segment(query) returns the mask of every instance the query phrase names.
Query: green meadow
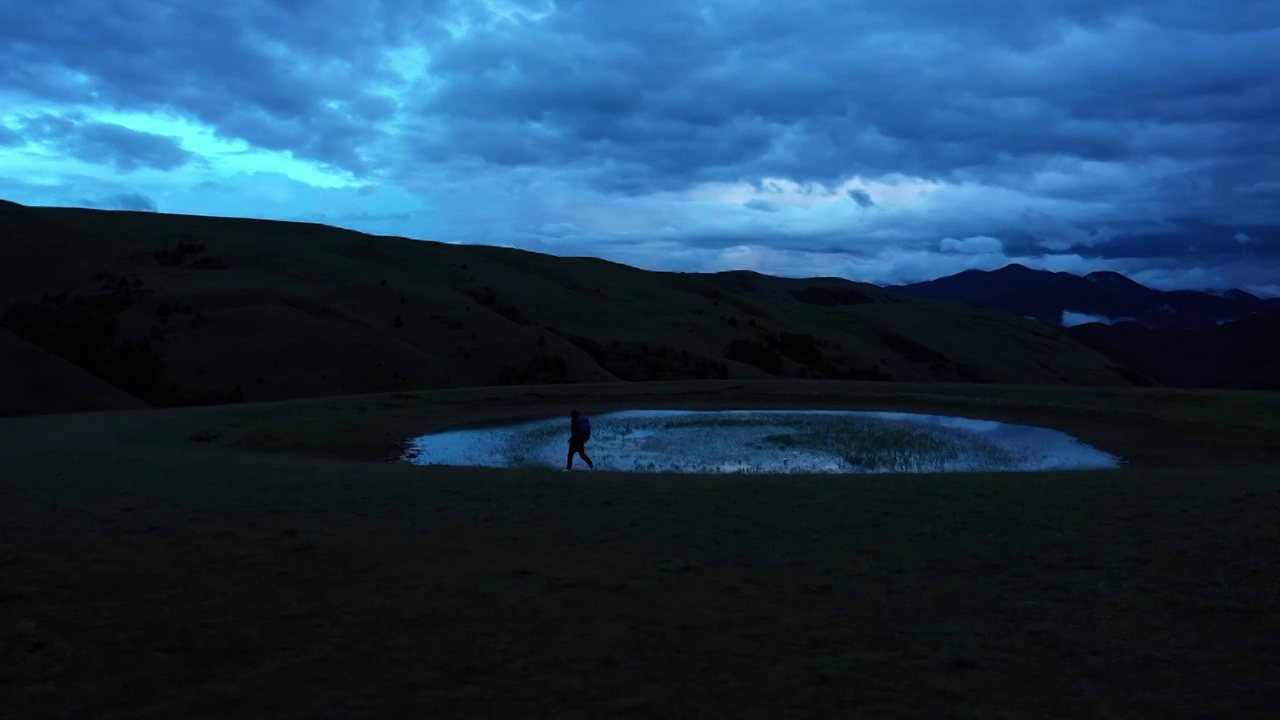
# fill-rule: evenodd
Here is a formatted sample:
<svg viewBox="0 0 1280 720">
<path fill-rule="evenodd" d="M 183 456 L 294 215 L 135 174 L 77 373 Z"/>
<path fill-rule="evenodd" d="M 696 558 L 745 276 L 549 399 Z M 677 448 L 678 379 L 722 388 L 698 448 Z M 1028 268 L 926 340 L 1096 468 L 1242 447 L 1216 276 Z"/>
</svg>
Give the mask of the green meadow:
<svg viewBox="0 0 1280 720">
<path fill-rule="evenodd" d="M 628 717 L 1269 717 L 1280 701 L 1280 398 L 1264 393 L 797 381 L 716 381 L 679 383 L 522 386 L 332 397 L 268 403 L 0 419 L 0 705 L 14 718 Z M 814 476 L 660 475 L 427 467 L 389 461 L 415 434 L 559 415 L 570 406 L 592 413 L 635 408 L 808 408 L 889 409 L 997 419 L 1060 429 L 1128 460 L 1122 469 L 1090 472 Z"/>
</svg>

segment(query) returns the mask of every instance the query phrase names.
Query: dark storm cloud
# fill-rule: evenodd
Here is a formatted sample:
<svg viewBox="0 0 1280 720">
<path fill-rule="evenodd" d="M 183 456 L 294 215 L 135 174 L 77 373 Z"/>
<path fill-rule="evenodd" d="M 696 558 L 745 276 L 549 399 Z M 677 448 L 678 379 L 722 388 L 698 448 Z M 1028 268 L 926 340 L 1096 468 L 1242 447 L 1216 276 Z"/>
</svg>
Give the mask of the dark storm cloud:
<svg viewBox="0 0 1280 720">
<path fill-rule="evenodd" d="M 215 127 L 221 134 L 359 172 L 369 169 L 358 148 L 381 136 L 370 124 L 388 116 L 388 102 L 372 88 L 395 78 L 383 62 L 383 49 L 408 37 L 427 41 L 441 33 L 437 22 L 422 15 L 433 3 L 387 0 L 371 2 L 301 2 L 297 0 L 226 0 L 215 3 L 173 3 L 150 0 L 47 0 L 37 3 L 0 3 L 0 88 L 13 88 L 48 101 L 187 114 Z"/>
<path fill-rule="evenodd" d="M 57 148 L 66 155 L 88 162 L 110 166 L 125 173 L 144 167 L 169 170 L 179 167 L 192 160 L 194 156 L 183 148 L 176 138 L 136 131 L 116 124 L 88 121 L 83 116 L 43 114 L 22 119 L 22 129 L 26 139 L 47 143 Z"/>
<path fill-rule="evenodd" d="M 107 199 L 109 206 L 125 210 L 138 210 L 155 212 L 158 208 L 156 202 L 151 198 L 140 193 L 123 193 Z"/>
<path fill-rule="evenodd" d="M 1120 259 L 1277 257 L 1280 247 L 1280 5 L 1272 0 L 1048 0 L 1032 3 L 1005 0 L 860 2 L 721 0 L 429 2 L 410 0 L 226 0 L 210 4 L 136 0 L 47 0 L 0 4 L 0 89 L 21 92 L 39 102 L 177 114 L 208 124 L 220 135 L 431 195 L 450 182 L 473 207 L 449 208 L 475 221 L 458 235 L 524 237 L 552 223 L 573 223 L 587 237 L 604 225 L 671 212 L 673 221 L 634 222 L 633 236 L 661 226 L 666 241 L 709 251 L 749 244 L 874 259 L 882 249 L 935 250 L 950 237 L 951 257 L 970 262 L 998 242 L 1007 255 Z M 51 127 L 43 138 L 70 154 L 123 168 L 179 162 L 158 137 L 79 122 L 74 132 Z M 866 183 L 899 176 L 932 180 L 953 194 L 911 210 Z M 764 187 L 768 177 L 825 186 L 852 214 L 783 202 Z M 762 196 L 702 202 L 697 212 L 660 204 L 707 183 L 748 184 Z M 870 189 L 843 190 L 855 175 Z"/>
<path fill-rule="evenodd" d="M 1121 234 L 1095 246 L 1091 254 L 1105 258 L 1160 258 L 1173 256 L 1191 260 L 1199 258 L 1264 258 L 1280 261 L 1280 226 L 1221 226 L 1203 222 L 1187 221 L 1161 233 L 1129 235 Z M 1240 241 L 1240 235 L 1249 239 Z"/>
<path fill-rule="evenodd" d="M 80 204 L 87 207 L 116 210 L 125 210 L 154 212 L 158 210 L 156 202 L 148 196 L 140 193 L 134 192 L 130 193 L 122 193 L 110 196 L 99 201 L 82 200 Z"/>
<path fill-rule="evenodd" d="M 853 189 L 846 192 L 848 197 L 854 201 L 859 206 L 865 208 L 874 206 L 875 204 L 867 191 L 859 189 Z"/>
<path fill-rule="evenodd" d="M 776 204 L 763 199 L 753 199 L 743 203 L 745 208 L 763 212 L 775 212 L 779 209 Z"/>
<path fill-rule="evenodd" d="M 1235 157 L 1280 151 L 1280 136 L 1269 121 L 1280 111 L 1280 82 L 1269 69 L 1280 64 L 1280 13 L 1266 2 L 1171 10 L 1157 4 L 1097 2 L 1015 4 L 1000 2 L 948 5 L 920 2 L 873 5 L 826 3 L 696 3 L 661 1 L 643 4 L 568 3 L 542 23 L 499 30 L 440 48 L 431 66 L 439 85 L 422 109 L 450 120 L 444 133 L 426 144 L 503 165 L 547 164 L 592 166 L 607 160 L 625 178 L 620 186 L 665 189 L 700 180 L 734 180 L 770 174 L 828 182 L 853 174 L 905 173 L 929 177 L 991 177 L 1002 169 L 1053 156 L 1121 163 L 1156 155 L 1198 160 L 1214 154 Z M 1203 35 L 1203 28 L 1255 31 L 1232 37 Z M 1073 31 L 1073 25 L 1094 31 L 1093 37 Z"/>
<path fill-rule="evenodd" d="M 24 139 L 18 133 L 4 125 L 0 123 L 0 147 L 10 147 L 24 144 Z"/>
<path fill-rule="evenodd" d="M 485 167 L 535 166 L 570 171 L 595 188 L 622 193 L 683 188 L 700 181 L 752 179 L 771 174 L 830 183 L 853 174 L 996 179 L 1051 157 L 1123 163 L 1154 156 L 1199 160 L 1280 156 L 1280 81 L 1270 69 L 1280 65 L 1280 11 L 1274 3 L 1242 0 L 1220 4 L 1088 0 L 866 3 L 651 0 L 640 5 L 598 2 L 517 2 L 504 5 L 549 13 L 541 19 L 499 23 L 482 3 L 247 0 L 177 6 L 146 0 L 53 0 L 0 7 L 0 82 L 46 98 L 187 111 L 231 137 L 361 172 L 371 170 L 361 149 L 387 136 L 376 124 L 395 113 L 395 103 L 372 88 L 398 79 L 382 51 L 412 40 L 429 50 L 430 88 L 409 99 L 425 121 L 410 139 L 411 156 L 442 163 L 471 158 Z M 1219 186 L 1266 176 L 1253 161 L 1214 181 Z M 462 23 L 472 30 L 455 36 L 444 28 Z"/>
<path fill-rule="evenodd" d="M 875 256 L 887 241 L 906 247 L 935 247 L 942 238 L 992 237 L 1011 255 L 1062 254 L 1092 260 L 1236 257 L 1247 250 L 1223 245 L 1239 225 L 1280 228 L 1280 74 L 1280 6 L 1266 2 L 1230 2 L 1211 7 L 1192 3 L 1121 2 L 835 4 L 690 3 L 657 1 L 638 6 L 571 2 L 540 23 L 502 28 L 438 48 L 431 66 L 435 89 L 419 106 L 433 131 L 410 139 L 415 147 L 441 161 L 464 156 L 484 167 L 547 167 L 599 192 L 639 196 L 714 181 L 752 183 L 769 176 L 834 185 L 847 177 L 901 174 L 950 183 L 973 183 L 1025 193 L 1038 209 L 1010 207 L 981 228 L 960 221 L 990 204 L 979 196 L 973 209 L 948 208 L 877 243 L 862 232 L 826 228 L 689 230 L 680 240 L 691 247 L 728 247 L 745 242 L 803 252 L 834 252 L 853 257 Z M 1263 259 L 1280 255 L 1276 232 L 1262 231 L 1247 251 Z M 773 211 L 779 204 L 758 197 L 742 204 L 748 210 Z M 863 208 L 872 208 L 870 194 L 854 189 L 848 197 Z"/>
</svg>

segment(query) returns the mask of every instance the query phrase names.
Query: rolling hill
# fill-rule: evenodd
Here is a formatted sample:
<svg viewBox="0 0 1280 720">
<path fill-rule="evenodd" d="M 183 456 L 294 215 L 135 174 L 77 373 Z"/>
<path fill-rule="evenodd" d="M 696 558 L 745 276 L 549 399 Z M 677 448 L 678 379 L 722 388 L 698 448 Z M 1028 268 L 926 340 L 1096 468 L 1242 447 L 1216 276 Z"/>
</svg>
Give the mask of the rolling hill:
<svg viewBox="0 0 1280 720">
<path fill-rule="evenodd" d="M 59 357 L 26 342 L 4 329 L 0 329 L 0 417 L 20 416 L 46 413 L 133 409 L 146 407 L 146 403 L 129 395 L 83 369 Z"/>
<path fill-rule="evenodd" d="M 931 281 L 891 287 L 893 291 L 920 299 L 957 301 L 972 306 L 996 309 L 1053 324 L 1064 324 L 1064 312 L 1104 318 L 1111 322 L 1130 320 L 1155 328 L 1207 329 L 1266 310 L 1280 310 L 1280 299 L 1263 299 L 1237 289 L 1220 294 L 1188 290 L 1161 291 L 1140 284 L 1119 273 L 1102 271 L 1080 276 L 1069 273 L 1034 270 L 1018 264 L 1012 264 L 995 271 L 970 270 Z"/>
<path fill-rule="evenodd" d="M 0 265 L 25 282 L 0 287 L 0 324 L 24 340 L 55 354 L 152 405 L 181 405 L 494 384 L 672 379 L 794 377 L 1047 384 L 1128 384 L 1134 376 L 1119 363 L 1052 328 L 1001 313 L 920 303 L 873 286 L 842 281 L 650 272 L 596 259 L 563 258 L 504 248 L 378 237 L 316 224 L 60 208 L 31 208 L 5 204 Z"/>
</svg>

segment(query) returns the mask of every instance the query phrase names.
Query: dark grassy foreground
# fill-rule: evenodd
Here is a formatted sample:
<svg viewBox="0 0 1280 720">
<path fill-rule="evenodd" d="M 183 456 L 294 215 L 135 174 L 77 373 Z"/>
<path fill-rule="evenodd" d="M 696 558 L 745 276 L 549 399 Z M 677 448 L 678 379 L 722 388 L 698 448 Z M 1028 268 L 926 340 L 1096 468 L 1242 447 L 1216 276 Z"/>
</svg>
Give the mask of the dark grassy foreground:
<svg viewBox="0 0 1280 720">
<path fill-rule="evenodd" d="M 1280 398 L 1263 394 L 887 385 L 721 384 L 531 388 L 327 399 L 284 404 L 11 419 L 0 424 L 0 705 L 5 717 L 807 717 L 1273 717 L 1280 704 Z M 629 406 L 819 405 L 894 406 L 1033 421 L 1074 431 L 1134 461 L 1125 470 L 1093 473 L 785 478 L 654 476 L 419 468 L 374 462 L 402 432 L 564 410 Z"/>
</svg>

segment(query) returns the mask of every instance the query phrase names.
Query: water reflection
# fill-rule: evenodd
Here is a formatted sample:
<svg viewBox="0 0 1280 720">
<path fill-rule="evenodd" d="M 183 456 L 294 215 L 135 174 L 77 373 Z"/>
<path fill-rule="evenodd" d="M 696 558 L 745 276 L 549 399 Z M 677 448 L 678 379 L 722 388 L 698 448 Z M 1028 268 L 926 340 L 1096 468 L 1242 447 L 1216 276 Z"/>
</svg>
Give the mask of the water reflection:
<svg viewBox="0 0 1280 720">
<path fill-rule="evenodd" d="M 851 411 L 730 411 L 634 410 L 592 417 L 593 436 L 587 447 L 597 469 L 632 472 L 697 473 L 849 473 L 983 471 L 1030 471 L 1115 468 L 1119 460 L 1056 430 L 957 417 L 889 412 Z M 411 441 L 404 461 L 426 465 L 563 468 L 567 451 L 568 417 L 494 428 L 462 430 L 422 436 Z"/>
</svg>

